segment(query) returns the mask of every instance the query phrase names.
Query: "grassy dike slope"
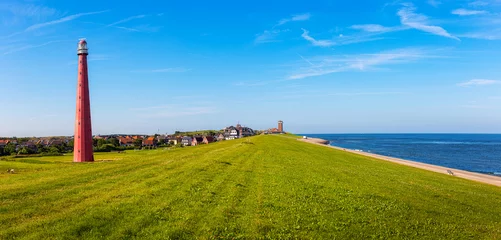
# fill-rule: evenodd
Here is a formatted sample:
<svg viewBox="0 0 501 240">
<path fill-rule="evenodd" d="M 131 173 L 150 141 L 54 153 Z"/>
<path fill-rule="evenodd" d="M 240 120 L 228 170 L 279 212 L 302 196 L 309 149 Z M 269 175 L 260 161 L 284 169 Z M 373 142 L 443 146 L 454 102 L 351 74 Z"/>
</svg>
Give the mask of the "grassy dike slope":
<svg viewBox="0 0 501 240">
<path fill-rule="evenodd" d="M 7 160 L 0 160 L 0 239 L 19 237 L 38 239 L 54 238 L 67 239 L 96 238 L 153 238 L 157 239 L 208 238 L 285 238 L 318 239 L 351 238 L 355 239 L 378 238 L 409 238 L 454 239 L 458 238 L 491 239 L 501 238 L 501 188 L 430 172 L 297 141 L 286 136 L 258 136 L 250 138 L 175 150 L 131 151 L 125 154 L 96 154 L 97 162 L 89 164 L 72 164 L 70 156 Z M 17 168 L 17 174 L 4 174 L 7 168 Z"/>
</svg>

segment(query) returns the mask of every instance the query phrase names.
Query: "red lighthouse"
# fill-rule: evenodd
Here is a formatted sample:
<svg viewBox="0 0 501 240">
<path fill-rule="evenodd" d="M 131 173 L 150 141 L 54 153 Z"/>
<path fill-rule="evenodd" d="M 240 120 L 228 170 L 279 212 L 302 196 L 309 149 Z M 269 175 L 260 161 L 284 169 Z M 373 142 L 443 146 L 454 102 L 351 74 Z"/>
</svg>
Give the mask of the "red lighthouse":
<svg viewBox="0 0 501 240">
<path fill-rule="evenodd" d="M 74 132 L 74 162 L 94 162 L 93 149 L 93 144 L 91 122 L 90 102 L 88 76 L 87 61 L 88 49 L 86 40 L 81 40 L 78 44 L 77 54 L 79 59 L 78 66 L 78 75 L 76 107 L 75 134 Z"/>
</svg>

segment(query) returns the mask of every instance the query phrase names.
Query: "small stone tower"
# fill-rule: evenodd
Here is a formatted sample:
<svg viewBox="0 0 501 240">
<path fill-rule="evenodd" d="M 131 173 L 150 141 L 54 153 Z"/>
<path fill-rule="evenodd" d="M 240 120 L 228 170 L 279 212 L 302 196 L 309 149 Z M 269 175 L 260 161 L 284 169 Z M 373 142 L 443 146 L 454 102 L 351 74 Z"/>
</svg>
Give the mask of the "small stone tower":
<svg viewBox="0 0 501 240">
<path fill-rule="evenodd" d="M 278 123 L 278 131 L 282 133 L 284 132 L 283 129 L 283 121 L 279 120 Z"/>
</svg>

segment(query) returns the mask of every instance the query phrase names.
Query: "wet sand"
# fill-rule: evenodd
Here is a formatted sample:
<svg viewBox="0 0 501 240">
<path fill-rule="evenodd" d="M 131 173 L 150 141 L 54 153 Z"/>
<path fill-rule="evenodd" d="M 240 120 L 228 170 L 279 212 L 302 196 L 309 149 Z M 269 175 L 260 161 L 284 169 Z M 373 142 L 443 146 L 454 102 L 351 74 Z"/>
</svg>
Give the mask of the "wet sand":
<svg viewBox="0 0 501 240">
<path fill-rule="evenodd" d="M 391 162 L 397 163 L 403 165 L 414 167 L 439 173 L 452 175 L 448 172 L 452 172 L 453 176 L 493 185 L 501 187 L 501 177 L 494 176 L 450 168 L 429 164 L 396 158 L 381 155 L 365 152 L 356 151 L 328 145 L 329 142 L 327 140 L 315 138 L 310 138 L 306 139 L 297 139 L 301 141 L 319 145 L 328 147 L 340 150 L 357 154 Z"/>
</svg>

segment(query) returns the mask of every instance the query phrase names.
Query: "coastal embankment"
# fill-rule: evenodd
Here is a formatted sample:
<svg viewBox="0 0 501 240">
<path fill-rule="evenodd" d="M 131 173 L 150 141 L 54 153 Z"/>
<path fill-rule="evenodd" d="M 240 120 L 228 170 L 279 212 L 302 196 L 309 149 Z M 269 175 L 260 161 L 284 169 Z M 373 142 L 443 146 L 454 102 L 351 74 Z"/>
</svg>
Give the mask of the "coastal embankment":
<svg viewBox="0 0 501 240">
<path fill-rule="evenodd" d="M 399 164 L 413 167 L 435 172 L 445 174 L 453 175 L 453 176 L 471 180 L 484 183 L 501 187 L 501 177 L 499 177 L 483 174 L 450 168 L 429 164 L 407 160 L 402 159 L 398 158 L 390 157 L 377 154 L 365 152 L 352 150 L 329 145 L 329 141 L 323 139 L 317 138 L 303 138 L 297 140 L 301 141 L 314 144 L 315 144 L 332 148 L 361 155 L 392 162 Z"/>
</svg>

